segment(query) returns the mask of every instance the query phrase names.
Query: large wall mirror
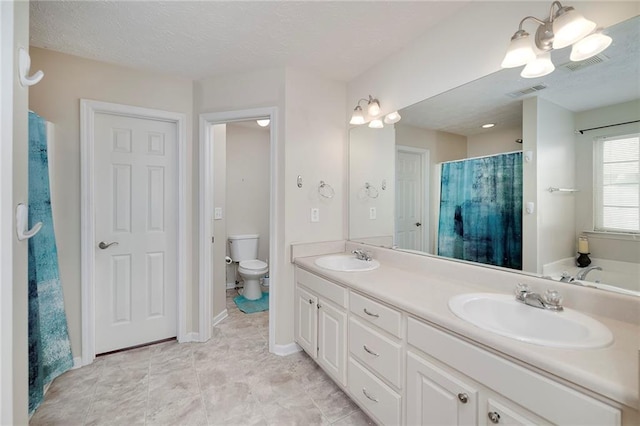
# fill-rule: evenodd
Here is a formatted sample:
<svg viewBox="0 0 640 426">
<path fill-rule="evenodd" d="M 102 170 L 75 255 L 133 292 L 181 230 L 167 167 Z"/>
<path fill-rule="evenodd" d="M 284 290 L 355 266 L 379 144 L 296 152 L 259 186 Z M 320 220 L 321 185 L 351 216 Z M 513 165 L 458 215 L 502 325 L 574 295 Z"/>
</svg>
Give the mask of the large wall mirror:
<svg viewBox="0 0 640 426">
<path fill-rule="evenodd" d="M 350 129 L 349 166 L 349 240 L 380 246 L 391 247 L 427 255 L 444 255 L 440 213 L 442 200 L 447 199 L 449 169 L 458 167 L 458 162 L 507 156 L 513 153 L 519 163 L 509 172 L 520 177 L 516 218 L 496 225 L 498 231 L 514 225 L 522 235 L 515 234 L 521 246 L 521 259 L 506 266 L 513 270 L 559 279 L 564 272 L 573 277 L 584 271 L 575 264 L 580 236 L 587 237 L 592 266 L 599 266 L 580 278 L 579 283 L 610 290 L 640 295 L 640 234 L 632 232 L 598 232 L 594 230 L 598 158 L 598 144 L 603 138 L 639 134 L 640 128 L 640 16 L 605 29 L 614 41 L 609 48 L 595 58 L 577 63 L 569 61 L 570 48 L 552 51 L 555 72 L 541 78 L 527 79 L 520 77 L 520 68 L 505 69 L 401 110 L 402 121 L 379 130 L 361 126 Z M 635 169 L 625 176 L 627 186 L 618 203 L 640 218 L 638 211 L 640 178 L 636 149 Z M 517 181 L 495 162 L 487 166 L 483 161 L 484 175 Z M 485 261 L 480 254 L 474 262 L 504 267 L 500 262 Z M 497 249 L 506 260 L 504 246 L 490 249 L 492 256 Z M 494 127 L 482 128 L 487 123 L 495 123 Z"/>
</svg>

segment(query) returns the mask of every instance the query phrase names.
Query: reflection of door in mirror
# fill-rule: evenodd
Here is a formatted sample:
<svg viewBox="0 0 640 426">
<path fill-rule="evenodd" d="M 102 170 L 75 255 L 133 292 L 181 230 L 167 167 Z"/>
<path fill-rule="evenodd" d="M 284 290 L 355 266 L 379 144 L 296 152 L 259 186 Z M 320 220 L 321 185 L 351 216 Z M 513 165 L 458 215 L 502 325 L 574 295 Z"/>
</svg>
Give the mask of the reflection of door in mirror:
<svg viewBox="0 0 640 426">
<path fill-rule="evenodd" d="M 428 233 L 429 213 L 429 150 L 396 145 L 396 209 L 395 244 L 398 248 L 403 249 L 430 252 L 428 245 L 429 237 Z"/>
</svg>

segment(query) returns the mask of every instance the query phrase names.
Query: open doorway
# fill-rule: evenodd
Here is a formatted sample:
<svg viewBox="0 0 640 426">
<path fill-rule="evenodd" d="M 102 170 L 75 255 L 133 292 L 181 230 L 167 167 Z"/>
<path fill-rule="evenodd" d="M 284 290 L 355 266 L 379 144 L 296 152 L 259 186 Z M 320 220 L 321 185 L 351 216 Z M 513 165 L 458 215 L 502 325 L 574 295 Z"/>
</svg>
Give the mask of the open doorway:
<svg viewBox="0 0 640 426">
<path fill-rule="evenodd" d="M 225 304 L 227 286 L 239 287 L 240 294 L 245 291 L 246 274 L 238 273 L 238 265 L 231 260 L 230 265 L 229 236 L 246 238 L 257 236 L 257 261 L 267 264 L 268 286 L 264 286 L 264 276 L 258 277 L 261 290 L 268 291 L 269 321 L 269 349 L 274 353 L 274 310 L 278 279 L 278 253 L 276 247 L 280 246 L 276 219 L 277 165 L 277 129 L 276 108 L 261 108 L 249 110 L 200 114 L 200 267 L 199 306 L 199 341 L 206 341 L 211 337 L 212 327 L 227 316 Z M 257 124 L 257 120 L 269 120 L 268 126 L 262 127 Z"/>
</svg>

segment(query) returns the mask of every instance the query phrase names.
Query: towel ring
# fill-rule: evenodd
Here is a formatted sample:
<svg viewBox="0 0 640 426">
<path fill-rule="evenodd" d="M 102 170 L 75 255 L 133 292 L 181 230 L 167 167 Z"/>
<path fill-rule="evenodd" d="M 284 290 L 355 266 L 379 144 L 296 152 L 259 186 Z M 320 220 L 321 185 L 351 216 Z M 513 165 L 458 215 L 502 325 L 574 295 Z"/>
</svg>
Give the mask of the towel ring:
<svg viewBox="0 0 640 426">
<path fill-rule="evenodd" d="M 365 182 L 365 191 L 366 195 L 370 198 L 374 198 L 374 199 L 378 197 L 379 193 L 376 187 L 375 187 L 367 182 Z"/>
<path fill-rule="evenodd" d="M 318 187 L 318 191 L 319 195 L 325 198 L 332 199 L 335 194 L 335 192 L 333 188 L 328 184 L 323 181 L 320 181 L 320 183 Z"/>
</svg>

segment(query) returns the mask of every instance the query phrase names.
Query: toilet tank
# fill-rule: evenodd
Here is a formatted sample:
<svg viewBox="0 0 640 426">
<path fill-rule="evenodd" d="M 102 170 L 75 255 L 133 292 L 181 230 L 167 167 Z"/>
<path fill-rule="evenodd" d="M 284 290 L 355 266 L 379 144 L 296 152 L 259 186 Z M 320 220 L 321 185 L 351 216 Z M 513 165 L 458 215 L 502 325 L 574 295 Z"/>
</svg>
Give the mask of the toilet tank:
<svg viewBox="0 0 640 426">
<path fill-rule="evenodd" d="M 230 252 L 230 256 L 234 262 L 238 262 L 246 260 L 253 260 L 258 258 L 258 248 L 259 234 L 246 234 L 244 235 L 229 235 L 228 237 Z"/>
</svg>

